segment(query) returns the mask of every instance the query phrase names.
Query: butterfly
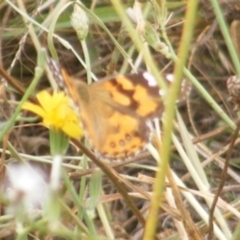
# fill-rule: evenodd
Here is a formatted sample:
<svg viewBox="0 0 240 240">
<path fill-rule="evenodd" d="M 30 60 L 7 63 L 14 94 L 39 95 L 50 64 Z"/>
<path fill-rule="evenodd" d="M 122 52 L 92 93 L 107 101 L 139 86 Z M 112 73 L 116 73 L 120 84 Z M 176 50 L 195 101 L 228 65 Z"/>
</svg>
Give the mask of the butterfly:
<svg viewBox="0 0 240 240">
<path fill-rule="evenodd" d="M 137 74 L 119 75 L 101 80 L 89 85 L 81 81 L 76 81 L 71 77 L 67 73 L 64 69 L 59 70 L 55 63 L 51 61 L 49 65 L 55 79 L 61 87 L 65 89 L 68 94 L 77 108 L 82 125 L 86 135 L 90 142 L 98 157 L 111 160 L 118 159 L 127 159 L 143 151 L 145 147 L 151 140 L 151 121 L 155 118 L 161 118 L 164 108 L 162 97 L 165 93 L 159 87 L 153 76 L 149 72 L 144 72 Z M 190 85 L 183 81 L 180 95 L 186 95 L 190 90 Z M 172 79 L 170 75 L 166 80 L 171 83 Z"/>
</svg>

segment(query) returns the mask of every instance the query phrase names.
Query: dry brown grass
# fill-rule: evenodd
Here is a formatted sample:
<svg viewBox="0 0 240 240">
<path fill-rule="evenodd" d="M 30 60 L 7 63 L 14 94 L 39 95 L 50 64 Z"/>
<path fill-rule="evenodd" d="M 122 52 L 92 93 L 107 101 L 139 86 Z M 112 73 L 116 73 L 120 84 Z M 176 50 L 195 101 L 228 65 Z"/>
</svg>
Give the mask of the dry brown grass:
<svg viewBox="0 0 240 240">
<path fill-rule="evenodd" d="M 163 239 L 207 239 L 209 231 L 208 218 L 212 202 L 219 185 L 223 179 L 223 188 L 220 194 L 213 219 L 214 227 L 212 239 L 230 239 L 237 229 L 240 215 L 239 208 L 239 136 L 233 143 L 234 124 L 238 119 L 238 113 L 234 110 L 227 91 L 226 82 L 229 77 L 237 73 L 232 56 L 229 52 L 224 35 L 221 31 L 211 4 L 202 1 L 199 8 L 191 46 L 186 51 L 188 52 L 187 69 L 195 77 L 193 90 L 187 101 L 180 104 L 178 110 L 182 119 L 176 119 L 175 129 L 170 161 L 170 170 L 166 172 L 166 186 L 161 210 L 156 215 L 158 222 L 156 238 Z M 62 228 L 56 229 L 42 216 L 34 222 L 25 219 L 21 221 L 23 229 L 19 230 L 16 219 L 4 213 L 6 202 L 2 207 L 0 219 L 0 239 L 141 239 L 144 231 L 143 219 L 147 219 L 157 165 L 153 157 L 148 152 L 138 155 L 133 163 L 113 163 L 105 165 L 100 162 L 98 166 L 106 175 L 101 175 L 95 164 L 88 162 L 88 169 L 82 164 L 83 154 L 77 152 L 76 147 L 71 146 L 64 161 L 64 169 L 69 178 L 64 177 L 60 200 L 60 216 L 56 221 Z M 19 81 L 26 89 L 33 78 L 39 46 L 43 46 L 48 49 L 47 39 L 48 33 L 33 22 L 35 21 L 51 31 L 50 24 L 60 12 L 60 3 L 66 8 L 58 18 L 54 31 L 58 37 L 53 39 L 61 66 L 67 69 L 71 75 L 85 81 L 87 77 L 87 70 L 79 62 L 73 50 L 84 60 L 84 50 L 70 24 L 72 5 L 68 6 L 61 1 L 44 6 L 49 1 L 10 1 L 19 9 L 23 8 L 20 3 L 24 5 L 28 19 L 26 24 L 23 19 L 24 14 L 15 11 L 8 1 L 1 1 L 0 6 L 1 25 L 0 30 L 0 65 Z M 139 57 L 139 53 L 127 32 L 123 31 L 124 26 L 109 1 L 85 1 L 92 14 L 98 16 L 99 20 L 92 18 L 86 43 L 91 65 L 91 70 L 99 79 L 107 74 L 122 72 L 127 73 L 131 71 L 131 67 L 108 34 L 101 26 L 102 23 L 117 40 L 138 70 L 146 69 L 146 58 Z M 40 125 L 40 119 L 30 119 L 30 115 L 24 112 L 17 119 L 1 140 L 1 162 L 0 169 L 1 183 L 4 178 L 5 168 L 10 162 L 23 160 L 36 161 L 45 169 L 49 169 L 51 162 L 48 138 L 48 130 Z M 183 1 L 177 1 L 176 6 L 172 1 L 166 4 L 169 18 L 166 24 L 166 34 L 175 52 L 178 52 L 187 4 Z M 8 123 L 23 94 L 17 92 L 3 80 L 0 84 L 0 133 Z M 239 1 L 219 1 L 225 19 L 231 30 L 230 36 L 235 44 L 236 52 L 239 57 L 239 33 L 237 29 L 240 12 Z M 172 73 L 175 65 L 171 59 L 156 49 L 148 46 L 157 68 L 163 73 Z M 143 6 L 148 20 L 160 36 L 162 32 L 159 22 L 163 23 L 159 15 L 154 15 L 151 4 Z M 46 74 L 41 79 L 35 92 L 52 87 Z M 230 160 L 224 180 L 222 173 L 226 159 Z M 68 50 L 58 38 L 64 39 L 72 48 Z M 206 94 L 202 92 L 195 83 L 195 81 L 206 90 Z M 210 96 L 215 105 L 205 100 Z M 33 32 L 37 37 L 34 41 Z M 13 149 L 17 152 L 15 156 Z"/>
</svg>

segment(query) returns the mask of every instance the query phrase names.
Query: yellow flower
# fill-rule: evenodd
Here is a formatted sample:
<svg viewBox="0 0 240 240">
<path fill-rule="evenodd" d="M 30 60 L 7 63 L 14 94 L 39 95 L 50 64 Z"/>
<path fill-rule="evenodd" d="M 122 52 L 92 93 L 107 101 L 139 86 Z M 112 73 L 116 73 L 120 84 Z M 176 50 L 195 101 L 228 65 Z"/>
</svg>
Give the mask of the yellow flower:
<svg viewBox="0 0 240 240">
<path fill-rule="evenodd" d="M 41 91 L 36 96 L 38 100 L 39 105 L 29 102 L 25 102 L 22 107 L 23 109 L 28 110 L 38 115 L 43 118 L 43 125 L 49 128 L 59 129 L 63 131 L 67 135 L 73 138 L 78 139 L 84 134 L 80 126 L 79 120 L 70 103 L 70 99 L 62 92 L 55 92 L 51 95 L 48 91 Z"/>
</svg>

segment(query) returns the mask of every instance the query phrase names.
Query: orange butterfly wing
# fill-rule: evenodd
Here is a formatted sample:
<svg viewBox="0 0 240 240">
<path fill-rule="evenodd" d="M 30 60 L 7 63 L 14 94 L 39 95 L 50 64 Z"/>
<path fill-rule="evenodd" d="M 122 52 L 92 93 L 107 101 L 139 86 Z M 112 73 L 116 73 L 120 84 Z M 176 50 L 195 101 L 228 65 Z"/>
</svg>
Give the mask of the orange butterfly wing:
<svg viewBox="0 0 240 240">
<path fill-rule="evenodd" d="M 123 159 L 133 156 L 142 150 L 150 140 L 151 131 L 148 123 L 154 118 L 160 118 L 164 109 L 161 92 L 154 79 L 149 73 L 131 74 L 123 76 L 119 76 L 100 81 L 89 85 L 80 81 L 74 81 L 62 68 L 60 74 L 60 68 L 57 63 L 48 58 L 48 62 L 54 77 L 57 82 L 69 95 L 73 101 L 78 113 L 86 134 L 94 149 L 100 157 L 111 159 Z M 184 80 L 183 81 L 179 96 L 179 100 L 184 100 L 191 90 L 191 85 L 188 81 Z M 166 82 L 170 83 L 174 80 L 173 75 L 170 74 L 166 76 Z"/>
<path fill-rule="evenodd" d="M 147 122 L 155 117 L 160 117 L 163 109 L 163 105 L 161 100 L 159 88 L 156 83 L 152 82 L 154 79 L 147 80 L 148 75 L 140 74 L 133 74 L 100 81 L 90 85 L 80 82 L 74 85 L 72 79 L 69 79 L 65 72 L 63 71 L 64 80 L 70 95 L 79 108 L 79 115 L 87 136 L 96 152 L 102 157 L 110 159 L 119 159 L 128 158 L 140 152 L 150 140 L 150 130 Z"/>
</svg>

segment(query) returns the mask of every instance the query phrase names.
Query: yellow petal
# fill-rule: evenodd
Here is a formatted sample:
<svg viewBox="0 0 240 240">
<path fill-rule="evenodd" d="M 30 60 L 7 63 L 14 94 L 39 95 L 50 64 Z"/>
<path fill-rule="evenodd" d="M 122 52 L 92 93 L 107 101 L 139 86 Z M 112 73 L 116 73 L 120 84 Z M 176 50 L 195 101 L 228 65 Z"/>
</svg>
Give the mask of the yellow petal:
<svg viewBox="0 0 240 240">
<path fill-rule="evenodd" d="M 51 96 L 49 92 L 45 91 L 42 91 L 37 94 L 37 98 L 44 111 L 49 112 L 51 112 L 54 108 L 56 106 L 53 106 L 54 100 L 52 96 Z"/>
<path fill-rule="evenodd" d="M 43 118 L 44 118 L 46 114 L 45 113 L 41 107 L 35 104 L 29 102 L 25 102 L 22 106 L 22 109 L 24 109 L 32 112 L 38 115 Z"/>
<path fill-rule="evenodd" d="M 69 136 L 76 139 L 80 139 L 83 135 L 83 132 L 79 125 L 78 123 L 78 125 L 74 123 L 69 122 L 65 124 L 64 124 L 61 129 L 63 129 L 61 130 Z"/>
</svg>

